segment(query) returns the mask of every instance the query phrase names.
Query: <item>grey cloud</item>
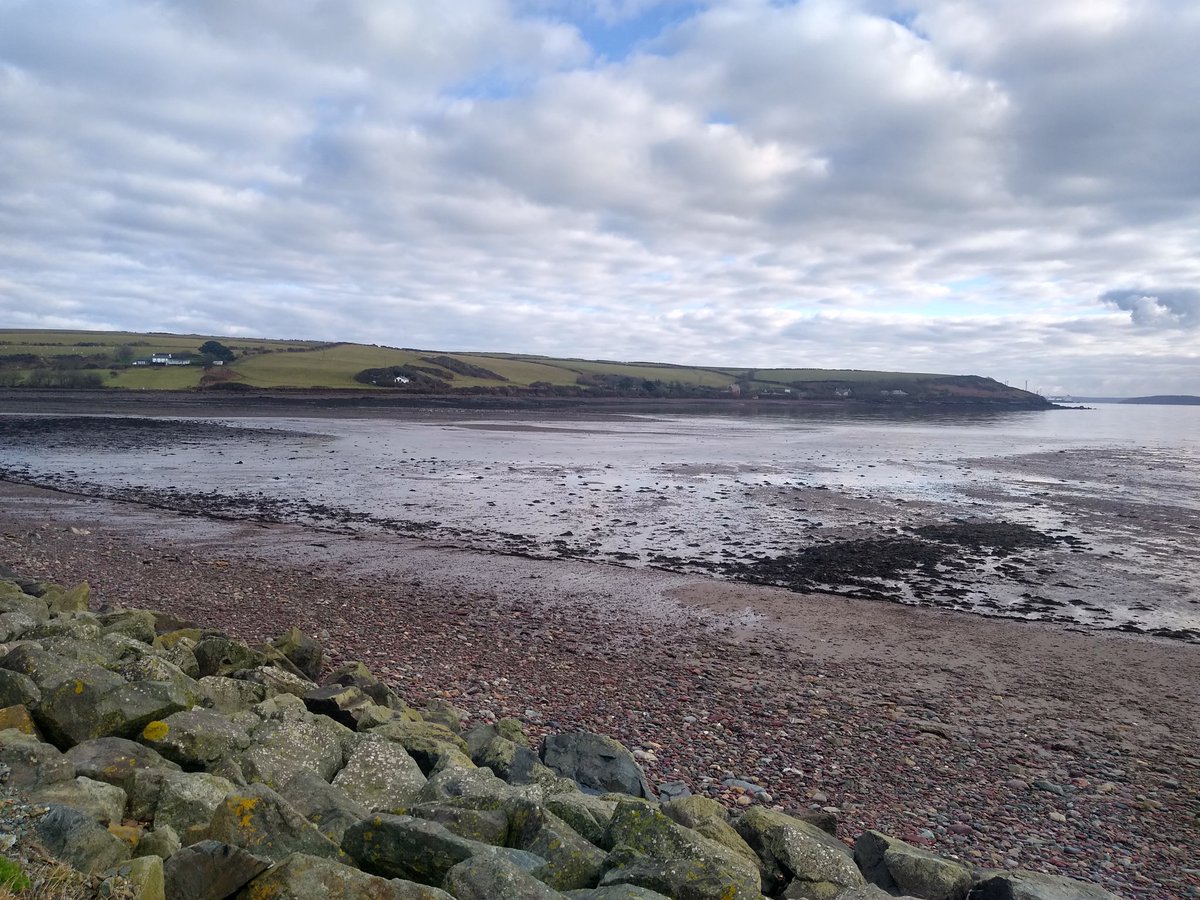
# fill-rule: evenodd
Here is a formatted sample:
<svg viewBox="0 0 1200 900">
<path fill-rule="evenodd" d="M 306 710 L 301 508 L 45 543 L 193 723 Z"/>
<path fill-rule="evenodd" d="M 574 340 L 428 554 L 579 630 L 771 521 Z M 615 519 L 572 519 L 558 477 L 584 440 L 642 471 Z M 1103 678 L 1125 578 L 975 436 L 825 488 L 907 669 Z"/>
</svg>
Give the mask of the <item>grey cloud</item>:
<svg viewBox="0 0 1200 900">
<path fill-rule="evenodd" d="M 1185 329 L 1200 328 L 1200 290 L 1193 288 L 1160 289 L 1156 288 L 1112 289 L 1099 298 L 1105 303 L 1119 309 L 1127 311 L 1135 324 L 1157 329 Z"/>
<path fill-rule="evenodd" d="M 1177 338 L 1198 314 L 1173 292 L 1140 292 L 1136 312 L 1109 299 L 1098 316 L 1094 299 L 1116 284 L 1200 284 L 1196 111 L 1181 101 L 1198 94 L 1200 21 L 1169 0 L 980 4 L 917 0 L 912 31 L 888 19 L 889 0 L 693 3 L 645 0 L 462 0 L 451 15 L 424 2 L 215 0 L 207 2 L 0 0 L 0 321 L 12 325 L 165 329 L 728 364 L 844 366 L 972 371 L 1088 393 L 1088 379 L 1123 378 L 1130 392 L 1200 392 L 1200 361 Z M 613 63 L 583 44 L 587 24 L 635 22 L 672 11 L 681 18 Z M 1072 19 L 1092 9 L 1124 11 L 1116 25 Z M 1129 329 L 1130 312 L 1159 326 Z"/>
</svg>

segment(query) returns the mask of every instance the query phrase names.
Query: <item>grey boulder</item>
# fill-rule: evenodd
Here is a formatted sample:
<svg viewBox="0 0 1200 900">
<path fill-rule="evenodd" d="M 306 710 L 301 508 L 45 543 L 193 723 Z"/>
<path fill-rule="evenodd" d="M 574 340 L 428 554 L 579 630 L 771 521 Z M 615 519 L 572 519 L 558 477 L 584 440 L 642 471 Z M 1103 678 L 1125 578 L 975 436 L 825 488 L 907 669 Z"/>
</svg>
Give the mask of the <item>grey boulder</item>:
<svg viewBox="0 0 1200 900">
<path fill-rule="evenodd" d="M 547 735 L 541 750 L 541 761 L 557 774 L 573 780 L 583 790 L 595 793 L 622 793 L 637 797 L 654 798 L 644 773 L 629 750 L 617 741 L 602 735 L 582 731 L 570 733 Z"/>
</svg>

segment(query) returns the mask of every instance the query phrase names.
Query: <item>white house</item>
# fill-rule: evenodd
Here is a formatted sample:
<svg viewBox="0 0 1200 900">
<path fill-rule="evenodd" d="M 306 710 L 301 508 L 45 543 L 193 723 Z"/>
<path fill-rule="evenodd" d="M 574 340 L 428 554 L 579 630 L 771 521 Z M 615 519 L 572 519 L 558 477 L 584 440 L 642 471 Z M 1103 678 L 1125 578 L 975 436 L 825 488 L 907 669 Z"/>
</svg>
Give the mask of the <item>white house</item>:
<svg viewBox="0 0 1200 900">
<path fill-rule="evenodd" d="M 178 366 L 184 366 L 191 365 L 191 361 L 190 357 L 176 357 L 170 353 L 157 352 L 152 354 L 149 360 L 149 364 L 155 365 Z"/>
</svg>

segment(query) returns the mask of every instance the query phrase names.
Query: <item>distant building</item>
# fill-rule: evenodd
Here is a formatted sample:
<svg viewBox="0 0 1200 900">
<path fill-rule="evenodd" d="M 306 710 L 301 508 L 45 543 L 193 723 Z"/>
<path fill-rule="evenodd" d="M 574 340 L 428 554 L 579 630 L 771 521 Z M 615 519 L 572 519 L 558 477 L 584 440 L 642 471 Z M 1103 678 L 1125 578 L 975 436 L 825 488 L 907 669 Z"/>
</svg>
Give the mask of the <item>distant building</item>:
<svg viewBox="0 0 1200 900">
<path fill-rule="evenodd" d="M 177 357 L 170 353 L 156 353 L 151 356 L 151 364 L 170 366 L 182 366 L 191 365 L 192 361 L 190 357 Z"/>
<path fill-rule="evenodd" d="M 193 360 L 189 357 L 177 357 L 170 353 L 159 352 L 153 354 L 148 358 L 143 358 L 132 360 L 132 366 L 149 366 L 153 365 L 170 366 L 187 366 L 192 365 Z"/>
</svg>

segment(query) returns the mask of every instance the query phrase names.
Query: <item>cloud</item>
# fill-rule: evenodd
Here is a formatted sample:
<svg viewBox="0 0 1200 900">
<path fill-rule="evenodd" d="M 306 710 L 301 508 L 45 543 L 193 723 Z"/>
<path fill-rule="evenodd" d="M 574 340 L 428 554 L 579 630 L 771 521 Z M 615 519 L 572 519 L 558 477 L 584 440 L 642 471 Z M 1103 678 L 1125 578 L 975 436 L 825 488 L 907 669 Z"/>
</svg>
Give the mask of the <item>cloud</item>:
<svg viewBox="0 0 1200 900">
<path fill-rule="evenodd" d="M 1190 289 L 1111 291 L 1111 285 L 1200 285 L 1200 170 L 1193 163 L 1200 136 L 1200 7 L 1177 0 L 1013 0 L 1004 4 L 875 0 L 571 0 L 461 0 L 450 13 L 421 2 L 215 0 L 204 4 L 139 0 L 0 0 L 0 321 L 7 325 L 163 329 L 694 362 L 967 370 L 1084 393 L 1102 378 L 1109 393 L 1200 392 L 1196 350 L 1177 339 L 1197 326 Z"/>
<path fill-rule="evenodd" d="M 1137 325 L 1155 329 L 1189 329 L 1200 328 L 1200 290 L 1192 288 L 1160 289 L 1120 289 L 1107 291 L 1100 297 L 1104 302 L 1122 310 L 1128 311 L 1133 322 Z"/>
</svg>

